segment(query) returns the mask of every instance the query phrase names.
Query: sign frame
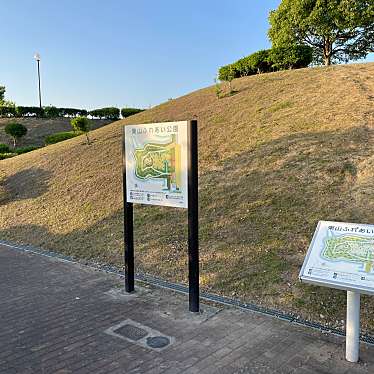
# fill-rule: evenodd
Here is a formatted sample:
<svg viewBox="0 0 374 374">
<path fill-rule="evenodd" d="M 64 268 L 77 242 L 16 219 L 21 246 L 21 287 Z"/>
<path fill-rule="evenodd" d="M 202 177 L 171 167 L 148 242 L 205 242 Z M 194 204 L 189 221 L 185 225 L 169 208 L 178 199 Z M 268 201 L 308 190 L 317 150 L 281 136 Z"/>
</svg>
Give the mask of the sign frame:
<svg viewBox="0 0 374 374">
<path fill-rule="evenodd" d="M 197 120 L 186 121 L 187 129 L 187 182 L 188 190 L 187 194 L 188 204 L 187 208 L 188 212 L 188 257 L 189 291 L 189 310 L 192 312 L 200 312 L 199 297 L 199 243 L 198 232 L 199 230 L 198 221 L 198 125 Z M 126 164 L 125 125 L 122 130 L 122 174 L 123 194 L 124 210 L 123 208 L 124 220 L 124 252 L 125 274 L 125 288 L 126 292 L 130 293 L 134 292 L 135 275 L 134 264 L 134 225 L 133 218 L 134 214 L 133 203 L 127 201 Z M 174 122 L 165 122 L 158 125 L 169 125 Z M 132 126 L 143 126 L 148 124 L 140 124 Z"/>
<path fill-rule="evenodd" d="M 319 286 L 323 286 L 342 290 L 347 291 L 357 292 L 369 295 L 374 295 L 374 287 L 372 288 L 363 286 L 359 287 L 351 284 L 340 281 L 333 280 L 327 281 L 305 274 L 309 259 L 312 253 L 317 237 L 320 228 L 322 223 L 339 224 L 346 224 L 360 226 L 373 226 L 374 225 L 369 225 L 353 223 L 338 222 L 332 221 L 319 221 L 315 230 L 301 269 L 299 274 L 299 278 L 301 282 L 303 282 Z"/>
</svg>

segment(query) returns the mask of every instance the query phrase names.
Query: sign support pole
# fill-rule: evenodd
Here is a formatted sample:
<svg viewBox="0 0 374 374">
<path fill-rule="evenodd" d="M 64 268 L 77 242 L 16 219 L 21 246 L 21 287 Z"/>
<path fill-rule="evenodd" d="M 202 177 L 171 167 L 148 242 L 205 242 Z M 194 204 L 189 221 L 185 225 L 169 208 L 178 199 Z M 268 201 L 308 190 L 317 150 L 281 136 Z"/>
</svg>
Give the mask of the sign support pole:
<svg viewBox="0 0 374 374">
<path fill-rule="evenodd" d="M 360 333 L 360 293 L 355 291 L 347 291 L 347 307 L 346 330 L 346 360 L 352 362 L 358 362 L 359 357 Z"/>
<path fill-rule="evenodd" d="M 190 312 L 199 312 L 199 257 L 198 228 L 198 146 L 197 123 L 196 119 L 188 122 L 188 254 L 189 276 L 189 308 Z"/>
<path fill-rule="evenodd" d="M 125 290 L 129 293 L 134 292 L 134 248 L 133 225 L 133 204 L 128 202 L 127 201 L 126 169 L 125 143 L 124 139 L 125 135 L 124 128 L 123 130 L 122 148 L 123 178 L 123 190 L 124 212 L 124 233 L 125 249 L 124 253 L 125 271 Z"/>
</svg>

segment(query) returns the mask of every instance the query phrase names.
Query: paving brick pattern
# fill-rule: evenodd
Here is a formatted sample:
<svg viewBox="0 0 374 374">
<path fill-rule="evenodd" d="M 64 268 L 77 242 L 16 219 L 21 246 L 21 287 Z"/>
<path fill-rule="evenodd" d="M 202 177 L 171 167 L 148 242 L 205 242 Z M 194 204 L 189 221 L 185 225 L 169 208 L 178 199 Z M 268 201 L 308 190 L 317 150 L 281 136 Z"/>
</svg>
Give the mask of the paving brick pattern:
<svg viewBox="0 0 374 374">
<path fill-rule="evenodd" d="M 22 252 L 0 245 L 0 374 L 20 373 L 24 374 L 115 373 L 167 374 L 188 373 L 206 374 L 211 373 L 262 374 L 285 373 L 309 374 L 314 373 L 344 374 L 374 373 L 374 347 L 362 345 L 360 364 L 350 364 L 344 360 L 344 342 L 342 338 L 321 334 L 316 331 L 255 313 L 219 306 L 202 306 L 205 311 L 202 315 L 194 315 L 187 312 L 188 305 L 186 297 L 169 291 L 139 284 L 136 295 L 127 296 L 122 289 L 122 281 L 119 277 L 86 267 L 39 255 Z M 105 333 L 107 329 L 129 319 L 174 338 L 173 344 L 161 351 L 155 351 Z"/>
</svg>

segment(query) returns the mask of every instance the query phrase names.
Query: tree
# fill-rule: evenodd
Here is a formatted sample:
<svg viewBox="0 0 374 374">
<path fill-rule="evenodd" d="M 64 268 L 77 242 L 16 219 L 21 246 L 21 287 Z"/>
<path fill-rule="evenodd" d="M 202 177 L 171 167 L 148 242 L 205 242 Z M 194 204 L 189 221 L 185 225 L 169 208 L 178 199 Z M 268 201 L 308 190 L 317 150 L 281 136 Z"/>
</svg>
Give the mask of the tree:
<svg viewBox="0 0 374 374">
<path fill-rule="evenodd" d="M 228 83 L 229 91 L 230 94 L 234 93 L 233 92 L 232 85 L 232 81 L 237 77 L 235 69 L 234 64 L 231 64 L 224 66 L 219 69 L 219 79 Z"/>
<path fill-rule="evenodd" d="M 6 91 L 5 86 L 0 86 L 0 104 L 4 101 L 5 91 Z"/>
<path fill-rule="evenodd" d="M 25 135 L 26 135 L 27 131 L 27 128 L 23 125 L 19 123 L 13 122 L 11 122 L 6 125 L 4 130 L 6 134 L 12 137 L 13 139 L 13 145 L 15 149 L 17 142 L 18 138 L 19 139 Z"/>
<path fill-rule="evenodd" d="M 90 130 L 90 121 L 85 117 L 75 117 L 77 118 L 73 118 L 70 123 L 74 131 L 78 132 L 82 132 L 85 133 L 87 141 L 87 144 L 90 144 L 90 140 L 88 134 Z"/>
<path fill-rule="evenodd" d="M 308 45 L 313 48 L 314 56 L 314 62 L 329 65 L 335 62 L 346 62 L 363 58 L 369 53 L 374 51 L 374 0 L 282 0 L 277 10 L 271 11 L 269 16 L 270 28 L 268 33 L 274 47 L 282 47 L 297 44 Z"/>
</svg>

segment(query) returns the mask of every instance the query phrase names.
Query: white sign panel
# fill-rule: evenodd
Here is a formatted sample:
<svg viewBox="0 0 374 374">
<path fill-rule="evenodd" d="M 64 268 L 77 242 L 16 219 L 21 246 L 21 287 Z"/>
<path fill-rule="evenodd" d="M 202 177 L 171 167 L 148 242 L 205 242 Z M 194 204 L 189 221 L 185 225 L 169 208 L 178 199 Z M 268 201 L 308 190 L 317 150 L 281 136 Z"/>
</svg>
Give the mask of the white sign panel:
<svg viewBox="0 0 374 374">
<path fill-rule="evenodd" d="M 125 142 L 126 176 L 127 202 L 186 208 L 188 207 L 188 177 L 187 173 L 188 135 L 188 121 L 181 122 L 172 122 L 136 125 L 131 125 L 125 126 Z"/>
<path fill-rule="evenodd" d="M 324 221 L 320 221 L 317 227 L 299 276 L 302 281 L 313 284 L 322 285 L 348 290 L 354 290 L 369 294 L 374 294 L 374 225 L 370 225 Z"/>
</svg>

